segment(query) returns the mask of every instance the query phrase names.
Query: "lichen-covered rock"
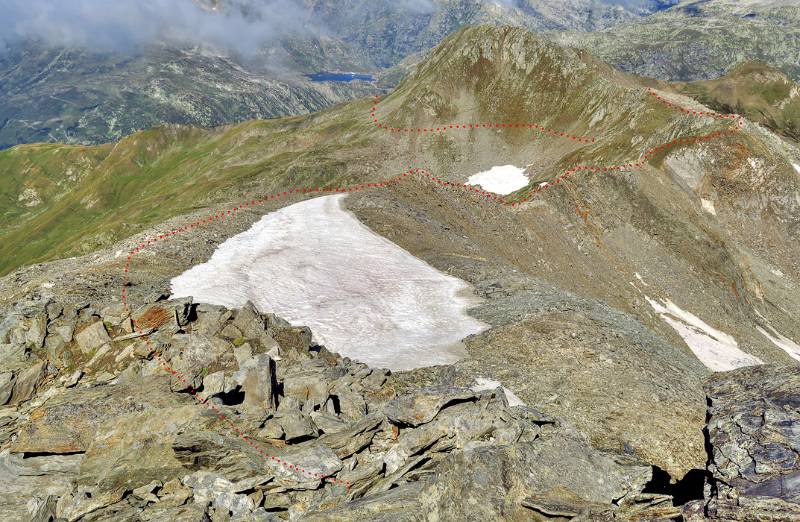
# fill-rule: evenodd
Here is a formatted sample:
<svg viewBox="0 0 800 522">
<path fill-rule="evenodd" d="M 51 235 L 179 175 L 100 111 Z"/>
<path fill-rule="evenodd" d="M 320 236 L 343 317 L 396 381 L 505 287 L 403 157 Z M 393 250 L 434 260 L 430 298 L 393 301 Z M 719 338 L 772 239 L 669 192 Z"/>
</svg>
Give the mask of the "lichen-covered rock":
<svg viewBox="0 0 800 522">
<path fill-rule="evenodd" d="M 231 512 L 233 517 L 239 517 L 245 515 L 254 509 L 253 501 L 246 495 L 237 493 L 238 488 L 232 482 L 217 474 L 199 471 L 183 478 L 182 482 L 186 486 L 192 488 L 195 502 L 211 502 L 213 506 Z"/>
<path fill-rule="evenodd" d="M 111 339 L 102 321 L 96 321 L 83 329 L 75 335 L 75 339 L 83 352 L 88 353 L 99 348 L 104 345 L 111 342 Z"/>
<path fill-rule="evenodd" d="M 317 437 L 319 433 L 318 429 L 310 417 L 299 411 L 296 410 L 278 414 L 275 418 L 281 429 L 287 442 L 298 441 L 307 439 Z"/>
<path fill-rule="evenodd" d="M 717 374 L 710 378 L 705 387 L 709 403 L 708 438 L 712 453 L 709 468 L 711 479 L 707 492 L 707 513 L 712 518 L 722 520 L 760 520 L 787 521 L 800 519 L 800 366 L 788 366 L 760 365 Z"/>
<path fill-rule="evenodd" d="M 386 407 L 386 414 L 393 423 L 414 427 L 431 421 L 445 405 L 453 402 L 475 400 L 480 394 L 465 388 L 434 388 L 430 389 L 424 389 L 412 395 L 401 396 L 391 401 Z"/>
</svg>

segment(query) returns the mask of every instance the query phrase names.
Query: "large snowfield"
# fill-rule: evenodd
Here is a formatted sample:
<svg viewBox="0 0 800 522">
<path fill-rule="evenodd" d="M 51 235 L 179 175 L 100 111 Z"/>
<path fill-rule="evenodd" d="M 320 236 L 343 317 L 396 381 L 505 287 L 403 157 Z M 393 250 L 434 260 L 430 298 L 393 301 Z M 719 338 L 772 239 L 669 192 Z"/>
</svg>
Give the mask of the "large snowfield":
<svg viewBox="0 0 800 522">
<path fill-rule="evenodd" d="M 524 169 L 511 165 L 506 165 L 502 166 L 496 166 L 486 171 L 475 174 L 469 177 L 466 184 L 469 185 L 478 185 L 487 191 L 501 195 L 508 195 L 528 185 L 530 181 L 524 173 Z"/>
<path fill-rule="evenodd" d="M 442 273 L 366 227 L 341 205 L 345 195 L 331 195 L 297 203 L 264 216 L 248 230 L 228 239 L 217 248 L 208 262 L 193 267 L 171 281 L 173 297 L 193 296 L 196 302 L 238 307 L 251 300 L 261 312 L 273 312 L 296 324 L 305 324 L 313 330 L 316 341 L 331 350 L 373 366 L 399 370 L 456 362 L 467 354 L 460 339 L 485 329 L 486 325 L 468 316 L 466 310 L 477 302 L 464 281 Z"/>
<path fill-rule="evenodd" d="M 700 361 L 712 371 L 728 371 L 739 367 L 763 364 L 760 359 L 741 350 L 735 338 L 712 327 L 693 314 L 680 308 L 668 299 L 660 303 L 646 296 L 645 298 L 659 316 L 679 334 Z"/>
</svg>

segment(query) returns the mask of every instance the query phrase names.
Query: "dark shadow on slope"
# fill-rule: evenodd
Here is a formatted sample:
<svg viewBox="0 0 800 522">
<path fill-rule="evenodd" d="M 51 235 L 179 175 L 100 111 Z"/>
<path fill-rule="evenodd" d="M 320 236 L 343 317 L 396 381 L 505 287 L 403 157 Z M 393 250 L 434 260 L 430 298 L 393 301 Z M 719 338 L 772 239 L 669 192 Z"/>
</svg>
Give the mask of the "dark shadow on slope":
<svg viewBox="0 0 800 522">
<path fill-rule="evenodd" d="M 703 494 L 706 476 L 706 471 L 699 469 L 692 469 L 680 480 L 674 483 L 672 482 L 672 478 L 668 473 L 657 466 L 652 466 L 653 473 L 652 478 L 645 486 L 643 493 L 648 493 L 669 495 L 673 497 L 673 506 L 680 506 L 685 504 L 690 501 L 704 498 Z"/>
</svg>

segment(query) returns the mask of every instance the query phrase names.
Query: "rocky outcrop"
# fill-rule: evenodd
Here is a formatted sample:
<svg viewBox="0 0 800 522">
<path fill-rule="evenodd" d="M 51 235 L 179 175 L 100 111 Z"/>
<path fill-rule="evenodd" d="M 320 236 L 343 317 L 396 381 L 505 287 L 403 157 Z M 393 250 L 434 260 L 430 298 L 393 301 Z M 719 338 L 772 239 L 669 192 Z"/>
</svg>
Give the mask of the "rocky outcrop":
<svg viewBox="0 0 800 522">
<path fill-rule="evenodd" d="M 800 519 L 800 366 L 781 367 L 763 365 L 717 374 L 707 382 L 706 389 L 709 404 L 707 433 L 709 454 L 708 473 L 705 500 L 690 503 L 685 509 L 685 519 L 690 520 L 730 520 L 791 521 Z"/>
<path fill-rule="evenodd" d="M 425 386 L 338 356 L 313 343 L 309 331 L 247 306 L 240 310 L 159 299 L 128 314 L 118 307 L 97 308 L 83 304 L 70 311 L 50 303 L 38 304 L 42 314 L 17 315 L 5 320 L 7 346 L 2 384 L 10 402 L 0 412 L 1 515 L 7 520 L 276 520 L 280 519 L 347 520 L 421 519 L 433 513 L 441 519 L 535 519 L 577 516 L 616 517 L 662 513 L 671 497 L 643 494 L 651 475 L 651 466 L 629 456 L 596 450 L 582 432 L 523 406 L 509 407 L 502 388 L 479 392 L 449 385 Z M 46 346 L 57 341 L 61 351 L 51 358 Z"/>
</svg>

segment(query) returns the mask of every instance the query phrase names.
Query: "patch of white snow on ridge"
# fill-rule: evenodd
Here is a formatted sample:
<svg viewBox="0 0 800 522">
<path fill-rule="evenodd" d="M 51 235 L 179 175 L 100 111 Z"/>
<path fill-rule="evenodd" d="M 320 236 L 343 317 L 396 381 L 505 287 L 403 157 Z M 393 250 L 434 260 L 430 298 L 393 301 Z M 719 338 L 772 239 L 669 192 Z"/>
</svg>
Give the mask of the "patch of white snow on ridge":
<svg viewBox="0 0 800 522">
<path fill-rule="evenodd" d="M 646 296 L 644 297 L 660 317 L 676 331 L 684 340 L 699 360 L 712 371 L 728 371 L 739 367 L 763 364 L 760 359 L 739 349 L 736 339 L 730 335 L 715 329 L 696 316 L 680 308 L 668 299 L 660 303 Z"/>
<path fill-rule="evenodd" d="M 716 215 L 716 212 L 714 204 L 711 200 L 701 199 L 702 207 L 705 211 L 712 215 Z"/>
<path fill-rule="evenodd" d="M 800 165 L 793 163 L 792 164 L 793 168 L 795 169 L 798 174 L 800 174 Z"/>
<path fill-rule="evenodd" d="M 782 335 L 769 325 L 767 327 L 772 333 L 772 335 L 764 329 L 759 326 L 756 327 L 759 332 L 778 347 L 786 351 L 789 356 L 799 361 L 800 361 L 800 346 L 791 339 Z"/>
<path fill-rule="evenodd" d="M 248 230 L 229 238 L 217 248 L 208 262 L 193 267 L 171 281 L 173 297 L 193 296 L 195 301 L 239 308 L 250 299 L 262 312 L 274 312 L 292 322 L 309 325 L 317 341 L 331 350 L 374 366 L 400 370 L 456 362 L 467 355 L 460 339 L 486 329 L 486 325 L 468 316 L 465 309 L 476 303 L 464 281 L 440 272 L 388 240 L 372 232 L 342 206 L 343 195 L 331 195 L 297 203 L 264 216 Z"/>
<path fill-rule="evenodd" d="M 513 165 L 505 165 L 503 166 L 496 166 L 486 171 L 475 174 L 468 178 L 466 185 L 480 185 L 484 190 L 501 195 L 508 195 L 528 185 L 530 180 L 524 175 L 524 170 Z"/>
<path fill-rule="evenodd" d="M 492 390 L 501 387 L 504 393 L 509 406 L 513 406 L 526 405 L 523 401 L 510 390 L 506 388 L 498 381 L 482 377 L 478 377 L 476 380 L 476 385 L 472 386 L 471 390 L 476 392 Z"/>
</svg>

